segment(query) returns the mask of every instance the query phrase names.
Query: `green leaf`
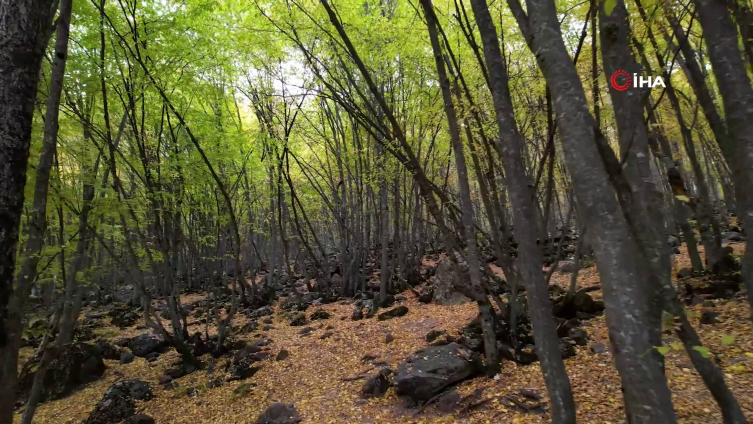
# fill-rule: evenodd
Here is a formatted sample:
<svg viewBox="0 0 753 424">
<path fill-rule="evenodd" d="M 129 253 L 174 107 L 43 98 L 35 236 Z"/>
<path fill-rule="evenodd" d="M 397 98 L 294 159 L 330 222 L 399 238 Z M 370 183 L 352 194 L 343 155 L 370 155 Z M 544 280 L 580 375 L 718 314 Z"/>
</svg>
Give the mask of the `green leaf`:
<svg viewBox="0 0 753 424">
<path fill-rule="evenodd" d="M 613 10 L 616 6 L 616 0 L 605 0 L 604 5 L 604 9 L 606 16 L 610 16 Z"/>
<path fill-rule="evenodd" d="M 735 336 L 731 335 L 725 335 L 723 336 L 722 337 L 722 343 L 725 345 L 729 345 L 733 344 L 735 340 Z"/>
<path fill-rule="evenodd" d="M 666 356 L 666 355 L 671 349 L 671 347 L 669 346 L 659 346 L 655 348 L 661 355 Z"/>
<path fill-rule="evenodd" d="M 688 203 L 690 202 L 690 198 L 686 195 L 678 195 L 677 194 L 676 199 L 684 203 Z"/>
<path fill-rule="evenodd" d="M 710 353 L 708 349 L 702 346 L 694 346 L 693 349 L 694 350 L 698 352 L 705 358 L 706 358 L 710 357 Z"/>
<path fill-rule="evenodd" d="M 679 342 L 674 342 L 670 343 L 671 348 L 677 351 L 682 351 L 683 349 L 683 345 Z"/>
</svg>

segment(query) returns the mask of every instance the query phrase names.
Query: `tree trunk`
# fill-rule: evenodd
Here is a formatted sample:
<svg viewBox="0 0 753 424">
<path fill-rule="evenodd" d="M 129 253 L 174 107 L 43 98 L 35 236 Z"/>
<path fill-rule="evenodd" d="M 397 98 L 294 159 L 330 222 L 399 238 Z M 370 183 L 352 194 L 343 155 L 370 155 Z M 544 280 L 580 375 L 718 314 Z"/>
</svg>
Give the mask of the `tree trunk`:
<svg viewBox="0 0 753 424">
<path fill-rule="evenodd" d="M 733 25 L 726 3 L 720 0 L 694 0 L 698 15 L 708 47 L 709 57 L 723 101 L 730 141 L 730 151 L 733 161 L 728 161 L 732 171 L 737 199 L 738 215 L 743 220 L 746 234 L 753 234 L 753 195 L 750 188 L 753 187 L 753 89 L 738 47 L 738 35 Z M 751 308 L 751 319 L 753 319 L 753 249 L 746 248 L 742 263 L 742 275 Z"/>
<path fill-rule="evenodd" d="M 21 304 L 29 293 L 15 292 L 13 286 L 16 254 L 24 195 L 34 109 L 41 64 L 51 32 L 51 24 L 53 0 L 16 0 L 0 2 L 0 95 L 0 348 L 0 422 L 9 423 L 13 421 L 13 408 L 16 396 L 18 350 L 21 337 Z"/>
<path fill-rule="evenodd" d="M 628 405 L 633 408 L 631 424 L 676 423 L 669 390 L 659 362 L 645 354 L 654 347 L 646 329 L 651 323 L 645 308 L 649 301 L 646 284 L 647 271 L 638 258 L 637 245 L 630 232 L 619 202 L 610 175 L 617 160 L 605 140 L 598 139 L 599 132 L 593 118 L 589 113 L 584 89 L 564 43 L 555 5 L 552 0 L 529 0 L 528 5 L 528 17 L 517 0 L 507 1 L 532 51 L 551 91 L 566 162 L 572 179 L 574 192 L 578 202 L 578 211 L 589 224 L 599 272 L 603 283 L 607 318 L 616 364 L 622 380 Z"/>
<path fill-rule="evenodd" d="M 575 423 L 575 408 L 569 379 L 566 372 L 559 347 L 549 294 L 541 266 L 543 261 L 542 252 L 536 241 L 536 225 L 534 219 L 534 197 L 530 189 L 522 153 L 523 144 L 514 119 L 514 112 L 509 91 L 507 71 L 499 47 L 497 32 L 485 0 L 472 0 L 471 4 L 481 36 L 486 66 L 489 72 L 491 84 L 489 88 L 492 94 L 500 137 L 496 145 L 499 155 L 504 158 L 504 169 L 513 210 L 514 234 L 518 243 L 519 269 L 523 281 L 526 287 L 530 313 L 533 326 L 536 348 L 552 405 L 554 421 L 562 424 Z"/>
</svg>

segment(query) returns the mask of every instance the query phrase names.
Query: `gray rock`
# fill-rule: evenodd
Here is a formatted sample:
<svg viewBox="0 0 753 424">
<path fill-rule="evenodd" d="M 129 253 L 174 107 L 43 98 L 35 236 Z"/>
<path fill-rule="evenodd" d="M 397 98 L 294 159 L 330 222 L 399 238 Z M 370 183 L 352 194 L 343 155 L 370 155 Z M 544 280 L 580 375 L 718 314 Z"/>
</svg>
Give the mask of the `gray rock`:
<svg viewBox="0 0 753 424">
<path fill-rule="evenodd" d="M 295 424 L 300 423 L 303 419 L 298 413 L 293 404 L 286 404 L 277 402 L 270 405 L 257 419 L 254 424 Z"/>
<path fill-rule="evenodd" d="M 475 375 L 481 370 L 481 361 L 479 355 L 462 347 L 454 342 L 447 345 L 428 347 L 415 352 L 400 363 L 394 376 L 392 385 L 398 395 L 410 398 L 416 401 L 427 401 L 446 388 Z"/>
<path fill-rule="evenodd" d="M 135 355 L 133 353 L 123 351 L 125 352 L 121 352 L 120 358 L 119 361 L 121 365 L 126 364 L 132 363 L 135 359 Z"/>
<path fill-rule="evenodd" d="M 439 262 L 436 268 L 436 274 L 434 278 L 433 293 L 433 298 L 436 303 L 442 305 L 454 305 L 472 301 L 455 289 L 456 274 L 453 271 L 450 259 L 445 258 Z"/>
</svg>

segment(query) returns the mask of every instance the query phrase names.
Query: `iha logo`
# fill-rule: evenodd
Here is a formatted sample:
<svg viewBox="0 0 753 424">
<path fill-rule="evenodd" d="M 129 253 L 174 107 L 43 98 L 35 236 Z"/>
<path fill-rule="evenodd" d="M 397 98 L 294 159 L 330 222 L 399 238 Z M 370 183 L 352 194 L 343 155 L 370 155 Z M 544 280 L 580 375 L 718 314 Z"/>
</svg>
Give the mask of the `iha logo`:
<svg viewBox="0 0 753 424">
<path fill-rule="evenodd" d="M 624 70 L 616 70 L 610 78 L 610 82 L 613 88 L 618 91 L 624 91 L 631 87 L 636 88 L 641 88 L 648 87 L 653 88 L 659 86 L 666 87 L 662 77 L 645 77 L 636 73 L 632 74 L 632 76 Z"/>
</svg>

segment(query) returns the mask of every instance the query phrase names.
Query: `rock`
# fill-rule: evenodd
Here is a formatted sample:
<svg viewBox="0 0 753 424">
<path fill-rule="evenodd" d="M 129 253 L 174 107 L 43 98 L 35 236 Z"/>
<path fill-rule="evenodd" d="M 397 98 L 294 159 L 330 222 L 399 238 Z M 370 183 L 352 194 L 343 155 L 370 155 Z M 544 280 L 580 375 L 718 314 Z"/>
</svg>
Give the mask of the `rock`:
<svg viewBox="0 0 753 424">
<path fill-rule="evenodd" d="M 334 333 L 330 331 L 328 331 L 324 333 L 318 338 L 323 340 L 328 338 L 332 336 Z"/>
<path fill-rule="evenodd" d="M 329 313 L 322 309 L 318 309 L 313 313 L 312 314 L 310 318 L 311 321 L 328 319 L 332 316 Z"/>
<path fill-rule="evenodd" d="M 606 352 L 607 348 L 606 347 L 603 343 L 596 343 L 590 346 L 590 348 L 591 352 L 595 354 L 600 354 Z"/>
<path fill-rule="evenodd" d="M 700 319 L 700 324 L 709 325 L 719 323 L 719 313 L 715 311 L 711 310 L 703 310 Z"/>
<path fill-rule="evenodd" d="M 403 305 L 397 307 L 382 313 L 378 315 L 378 320 L 382 321 L 406 315 L 409 311 L 407 307 Z"/>
<path fill-rule="evenodd" d="M 356 304 L 353 311 L 351 315 L 351 320 L 356 321 L 363 319 L 364 317 L 361 305 L 360 304 Z"/>
<path fill-rule="evenodd" d="M 269 331 L 274 328 L 270 325 L 266 325 L 261 329 L 264 331 Z"/>
<path fill-rule="evenodd" d="M 292 318 L 290 322 L 290 326 L 304 326 L 304 325 L 308 324 L 305 313 L 298 313 Z"/>
<path fill-rule="evenodd" d="M 172 379 L 176 379 L 181 377 L 185 374 L 184 370 L 180 367 L 176 367 L 174 368 L 170 368 L 165 371 L 165 375 L 171 378 Z"/>
<path fill-rule="evenodd" d="M 425 340 L 430 343 L 434 341 L 441 336 L 447 333 L 446 332 L 445 330 L 430 330 L 425 336 Z"/>
<path fill-rule="evenodd" d="M 455 289 L 455 283 L 456 275 L 453 271 L 450 259 L 445 258 L 440 260 L 436 268 L 436 274 L 434 278 L 433 295 L 434 300 L 437 304 L 444 305 L 455 305 L 470 302 L 470 299 Z"/>
<path fill-rule="evenodd" d="M 130 424 L 130 418 L 134 418 L 136 401 L 141 400 L 147 400 L 153 397 L 151 386 L 144 382 L 139 380 L 125 380 L 116 383 L 108 389 L 103 397 L 83 424 L 115 424 L 127 419 Z"/>
<path fill-rule="evenodd" d="M 669 235 L 667 238 L 667 240 L 668 244 L 672 247 L 677 247 L 681 245 L 679 238 L 673 235 Z"/>
<path fill-rule="evenodd" d="M 128 347 L 130 343 L 131 339 L 127 338 L 121 338 L 112 343 L 116 346 L 121 347 Z"/>
<path fill-rule="evenodd" d="M 312 327 L 308 326 L 306 327 L 305 327 L 298 332 L 299 335 L 306 336 L 315 330 Z"/>
<path fill-rule="evenodd" d="M 693 271 L 691 268 L 683 268 L 678 271 L 676 275 L 678 279 L 688 278 L 692 275 Z"/>
<path fill-rule="evenodd" d="M 289 351 L 285 349 L 283 349 L 276 355 L 275 360 L 277 361 L 281 361 L 287 359 L 289 356 Z"/>
<path fill-rule="evenodd" d="M 104 359 L 111 360 L 119 360 L 121 355 L 121 350 L 116 347 L 108 342 L 101 340 L 96 341 L 96 345 L 100 350 Z"/>
<path fill-rule="evenodd" d="M 703 297 L 699 296 L 693 296 L 691 299 L 690 305 L 692 306 L 701 305 L 705 303 L 706 302 Z"/>
<path fill-rule="evenodd" d="M 102 352 L 97 346 L 80 342 L 63 346 L 51 362 L 45 376 L 42 388 L 42 401 L 59 399 L 69 394 L 81 385 L 98 380 L 103 376 L 106 367 L 103 361 Z M 18 399 L 25 401 L 28 397 L 31 390 L 36 372 L 43 354 L 41 352 L 28 361 L 22 368 L 18 382 Z"/>
<path fill-rule="evenodd" d="M 139 413 L 126 420 L 124 424 L 155 424 L 155 420 L 151 417 L 150 416 L 143 413 Z"/>
<path fill-rule="evenodd" d="M 588 334 L 584 330 L 580 328 L 572 328 L 567 332 L 567 337 L 575 342 L 575 344 L 579 346 L 583 346 L 587 345 L 589 338 Z"/>
<path fill-rule="evenodd" d="M 418 298 L 418 302 L 428 304 L 429 302 L 430 304 L 433 299 L 434 295 L 434 291 L 433 287 L 431 288 L 425 288 L 421 290 Z"/>
<path fill-rule="evenodd" d="M 158 383 L 161 385 L 165 385 L 173 381 L 173 379 L 171 376 L 167 375 L 163 375 L 159 377 Z"/>
<path fill-rule="evenodd" d="M 576 355 L 575 342 L 566 337 L 559 339 L 559 344 L 560 352 L 562 356 L 562 359 L 567 359 L 572 357 Z"/>
<path fill-rule="evenodd" d="M 394 341 L 394 336 L 391 334 L 389 333 L 385 335 L 385 343 L 388 344 Z"/>
<path fill-rule="evenodd" d="M 220 376 L 206 383 L 206 387 L 209 388 L 213 388 L 222 386 L 224 383 L 224 377 Z"/>
<path fill-rule="evenodd" d="M 566 260 L 565 261 L 561 261 L 557 264 L 557 268 L 556 271 L 562 273 L 571 273 L 575 272 L 576 268 L 576 265 L 574 261 Z"/>
<path fill-rule="evenodd" d="M 247 334 L 257 330 L 259 326 L 259 325 L 257 321 L 250 321 L 243 326 L 240 331 L 243 334 Z"/>
<path fill-rule="evenodd" d="M 726 232 L 722 233 L 722 240 L 725 242 L 739 242 L 745 240 L 739 232 L 731 231 Z"/>
<path fill-rule="evenodd" d="M 231 377 L 227 381 L 245 380 L 253 376 L 257 372 L 262 368 L 258 366 L 251 368 L 249 360 L 242 361 L 233 368 Z"/>
<path fill-rule="evenodd" d="M 361 398 L 381 397 L 386 393 L 390 386 L 390 377 L 393 372 L 390 368 L 382 368 L 376 375 L 368 378 L 362 387 L 361 392 Z"/>
<path fill-rule="evenodd" d="M 134 354 L 130 352 L 122 351 L 119 360 L 121 365 L 128 364 L 133 362 L 135 358 Z"/>
<path fill-rule="evenodd" d="M 253 355 L 253 359 L 256 361 L 263 361 L 268 359 L 271 357 L 271 353 L 268 351 L 263 351 L 257 353 Z"/>
<path fill-rule="evenodd" d="M 252 389 L 254 385 L 249 383 L 245 383 L 240 385 L 233 390 L 233 394 L 240 397 L 246 395 Z"/>
<path fill-rule="evenodd" d="M 446 414 L 452 413 L 456 408 L 461 400 L 461 395 L 454 390 L 440 397 L 437 401 L 437 408 L 441 413 Z"/>
<path fill-rule="evenodd" d="M 155 352 L 162 353 L 167 346 L 167 343 L 162 339 L 153 334 L 145 333 L 131 339 L 129 343 L 129 347 L 133 353 L 135 355 L 139 357 L 145 357 L 149 354 Z"/>
<path fill-rule="evenodd" d="M 275 402 L 268 407 L 257 419 L 254 424 L 295 424 L 299 423 L 303 420 L 299 415 L 293 404 L 287 404 Z"/>
<path fill-rule="evenodd" d="M 264 318 L 262 322 L 265 324 L 272 324 L 274 320 L 270 317 Z"/>
<path fill-rule="evenodd" d="M 681 255 L 681 252 L 679 248 L 680 247 L 674 247 L 673 249 L 672 247 L 673 254 L 679 255 L 680 253 Z"/>
<path fill-rule="evenodd" d="M 395 302 L 395 296 L 393 295 L 388 294 L 385 299 L 384 301 L 380 302 L 379 306 L 384 308 L 388 308 L 392 306 Z"/>
<path fill-rule="evenodd" d="M 160 353 L 158 352 L 151 352 L 145 356 L 145 358 L 148 362 L 152 362 L 156 360 L 160 355 Z"/>
<path fill-rule="evenodd" d="M 251 318 L 258 318 L 264 316 L 268 316 L 273 314 L 273 310 L 271 306 L 264 306 L 252 312 L 249 316 Z"/>
<path fill-rule="evenodd" d="M 243 348 L 237 351 L 236 352 L 233 359 L 233 363 L 236 364 L 240 362 L 250 355 L 260 352 L 261 348 L 257 345 L 248 345 Z"/>
<path fill-rule="evenodd" d="M 481 369 L 481 363 L 479 355 L 466 349 L 455 343 L 442 346 L 429 347 L 416 351 L 402 362 L 398 367 L 392 383 L 398 395 L 410 398 L 415 401 L 427 401 L 444 389 L 477 374 Z"/>
</svg>

